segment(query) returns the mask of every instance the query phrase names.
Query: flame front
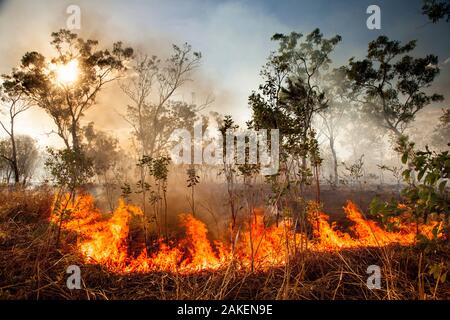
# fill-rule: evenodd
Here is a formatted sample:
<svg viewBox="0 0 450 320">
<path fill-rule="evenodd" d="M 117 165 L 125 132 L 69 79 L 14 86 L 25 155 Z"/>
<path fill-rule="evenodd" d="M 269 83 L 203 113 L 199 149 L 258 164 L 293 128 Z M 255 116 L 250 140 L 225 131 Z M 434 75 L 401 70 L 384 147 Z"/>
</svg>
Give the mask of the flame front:
<svg viewBox="0 0 450 320">
<path fill-rule="evenodd" d="M 308 240 L 307 236 L 296 231 L 295 225 L 292 219 L 286 218 L 277 225 L 273 224 L 269 226 L 265 225 L 263 210 L 256 209 L 246 225 L 235 234 L 233 245 L 218 241 L 211 242 L 208 236 L 208 230 L 205 224 L 188 213 L 178 216 L 186 237 L 175 242 L 168 242 L 162 238 L 156 241 L 156 249 L 149 253 L 145 247 L 137 255 L 130 252 L 130 224 L 132 216 L 142 216 L 142 211 L 137 207 L 120 200 L 117 208 L 109 218 L 105 218 L 95 206 L 93 197 L 89 195 L 82 195 L 71 201 L 66 197 L 64 211 L 71 213 L 61 226 L 64 230 L 76 233 L 78 238 L 77 245 L 80 254 L 86 263 L 99 264 L 107 267 L 110 271 L 119 273 L 136 272 L 153 272 L 157 271 L 187 273 L 224 268 L 232 262 L 239 268 L 251 268 L 259 270 L 285 264 L 301 245 L 301 239 L 306 239 L 310 243 L 308 250 L 322 251 L 371 246 L 385 246 L 390 244 L 413 245 L 418 231 L 430 239 L 436 223 L 418 226 L 414 224 L 397 221 L 399 226 L 398 231 L 390 232 L 383 229 L 376 222 L 365 219 L 354 203 L 349 201 L 344 209 L 347 217 L 353 224 L 348 233 L 337 230 L 336 225 L 329 223 L 329 217 L 321 212 L 316 212 L 312 225 L 314 238 Z M 51 219 L 56 224 L 60 217 L 54 214 Z"/>
</svg>

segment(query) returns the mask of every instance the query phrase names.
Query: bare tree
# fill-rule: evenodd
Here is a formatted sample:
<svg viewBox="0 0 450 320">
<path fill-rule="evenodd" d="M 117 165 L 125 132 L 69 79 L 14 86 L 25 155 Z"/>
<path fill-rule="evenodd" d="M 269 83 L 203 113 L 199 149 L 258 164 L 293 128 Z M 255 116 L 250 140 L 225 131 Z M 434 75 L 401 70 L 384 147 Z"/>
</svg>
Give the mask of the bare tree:
<svg viewBox="0 0 450 320">
<path fill-rule="evenodd" d="M 169 159 L 166 155 L 169 147 L 171 134 L 178 127 L 193 128 L 194 123 L 198 118 L 198 112 L 208 104 L 209 100 L 202 106 L 173 100 L 174 95 L 186 82 L 190 81 L 191 74 L 200 64 L 201 54 L 193 51 L 191 46 L 186 43 L 181 47 L 173 45 L 173 53 L 167 60 L 163 61 L 156 57 L 143 54 L 138 54 L 135 60 L 135 64 L 132 70 L 133 74 L 120 84 L 123 91 L 130 99 L 132 103 L 127 108 L 127 112 L 124 118 L 131 126 L 137 147 L 138 165 L 140 179 L 137 183 L 138 192 L 142 196 L 143 220 L 144 233 L 146 238 L 147 201 L 150 200 L 155 212 L 153 219 L 159 232 L 161 228 L 159 216 L 161 200 L 161 190 L 164 204 L 166 201 L 166 188 L 167 172 L 165 172 Z M 164 164 L 164 170 L 154 170 L 154 164 Z M 166 235 L 167 237 L 167 205 L 165 205 L 165 213 Z"/>
<path fill-rule="evenodd" d="M 329 74 L 325 75 L 324 79 L 324 89 L 328 102 L 328 107 L 320 111 L 318 115 L 322 123 L 321 133 L 325 136 L 328 141 L 332 157 L 332 168 L 334 185 L 339 185 L 338 162 L 336 147 L 336 139 L 337 139 L 342 127 L 342 121 L 347 109 L 352 106 L 351 88 L 350 84 L 345 75 L 345 71 L 342 67 L 334 70 Z"/>
<path fill-rule="evenodd" d="M 3 78 L 3 82 L 0 88 L 0 95 L 1 105 L 0 112 L 6 114 L 8 119 L 9 125 L 4 121 L 0 121 L 1 126 L 8 136 L 10 141 L 11 150 L 10 154 L 2 153 L 0 155 L 4 160 L 8 162 L 14 175 L 14 181 L 17 185 L 20 181 L 20 176 L 16 138 L 15 129 L 15 122 L 17 117 L 22 113 L 28 110 L 31 106 L 31 102 L 27 99 L 23 92 L 21 85 L 15 81 L 11 80 L 6 74 Z"/>
<path fill-rule="evenodd" d="M 133 127 L 133 133 L 140 146 L 139 155 L 154 156 L 161 152 L 167 145 L 171 132 L 179 126 L 180 113 L 184 113 L 185 118 L 193 118 L 200 107 L 181 103 L 174 103 L 170 101 L 179 88 L 189 81 L 192 73 L 200 64 L 201 53 L 192 51 L 191 46 L 186 43 L 181 47 L 173 45 L 173 53 L 164 63 L 155 56 L 138 55 L 133 68 L 134 74 L 126 81 L 120 84 L 122 89 L 132 102 L 128 107 L 125 119 Z"/>
<path fill-rule="evenodd" d="M 36 145 L 36 141 L 28 135 L 15 135 L 15 143 L 17 167 L 19 178 L 19 183 L 24 186 L 31 180 L 33 174 L 37 164 L 39 156 L 39 151 Z M 15 175 L 13 167 L 9 161 L 4 160 L 4 155 L 9 156 L 12 154 L 12 143 L 10 139 L 7 138 L 0 141 L 0 171 L 5 182 L 10 183 L 11 178 L 15 178 Z"/>
</svg>

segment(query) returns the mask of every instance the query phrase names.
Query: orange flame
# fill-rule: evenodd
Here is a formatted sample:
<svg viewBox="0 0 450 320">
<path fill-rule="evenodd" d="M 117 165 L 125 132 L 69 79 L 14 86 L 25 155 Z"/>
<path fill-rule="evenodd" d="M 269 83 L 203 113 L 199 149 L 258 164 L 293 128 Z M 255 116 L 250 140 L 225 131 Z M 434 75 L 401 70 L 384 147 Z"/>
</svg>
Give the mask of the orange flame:
<svg viewBox="0 0 450 320">
<path fill-rule="evenodd" d="M 158 249 L 150 253 L 144 248 L 137 256 L 130 253 L 129 227 L 132 216 L 142 216 L 142 211 L 137 207 L 119 200 L 119 205 L 109 218 L 104 218 L 94 204 L 94 198 L 89 195 L 81 195 L 71 201 L 67 195 L 63 200 L 64 206 L 59 206 L 57 211 L 66 213 L 68 217 L 63 220 L 63 229 L 78 233 L 78 250 L 85 262 L 103 265 L 113 272 L 151 272 L 156 271 L 190 273 L 206 270 L 216 270 L 224 267 L 232 261 L 240 268 L 264 269 L 273 266 L 284 265 L 297 250 L 301 238 L 295 227 L 292 219 L 285 218 L 277 225 L 266 226 L 262 209 L 256 209 L 248 224 L 236 233 L 234 246 L 220 241 L 211 242 L 208 237 L 208 231 L 205 224 L 188 213 L 180 215 L 180 221 L 185 231 L 185 237 L 174 243 L 159 239 L 156 244 Z M 315 211 L 316 222 L 312 223 L 314 237 L 311 241 L 310 250 L 322 251 L 369 246 L 385 246 L 391 244 L 409 245 L 415 242 L 417 226 L 398 221 L 400 226 L 396 232 L 386 231 L 373 221 L 365 219 L 354 203 L 349 201 L 344 208 L 347 217 L 353 224 L 348 233 L 337 230 L 335 223 L 330 225 L 328 215 Z M 436 223 L 419 226 L 418 230 L 428 238 L 432 238 L 432 231 Z M 61 216 L 54 213 L 50 219 L 57 224 Z M 306 234 L 301 237 L 307 238 Z"/>
<path fill-rule="evenodd" d="M 400 226 L 399 231 L 395 232 L 390 232 L 383 229 L 374 221 L 368 220 L 364 218 L 353 202 L 348 201 L 344 209 L 347 218 L 355 224 L 350 229 L 355 235 L 354 239 L 348 234 L 335 229 L 335 226 L 328 223 L 328 216 L 320 212 L 318 226 L 315 230 L 315 234 L 320 240 L 320 246 L 323 245 L 327 248 L 345 248 L 379 246 L 384 246 L 395 243 L 402 245 L 410 245 L 415 242 L 417 231 L 428 238 L 432 238 L 432 230 L 437 225 L 437 221 L 429 224 L 416 226 L 415 224 L 405 222 L 401 222 L 397 219 Z"/>
</svg>

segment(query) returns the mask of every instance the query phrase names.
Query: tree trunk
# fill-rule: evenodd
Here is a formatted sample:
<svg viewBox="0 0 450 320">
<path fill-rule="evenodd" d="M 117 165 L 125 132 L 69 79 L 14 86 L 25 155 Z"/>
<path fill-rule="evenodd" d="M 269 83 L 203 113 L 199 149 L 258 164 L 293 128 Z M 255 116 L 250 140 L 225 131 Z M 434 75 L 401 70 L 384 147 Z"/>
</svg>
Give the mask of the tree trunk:
<svg viewBox="0 0 450 320">
<path fill-rule="evenodd" d="M 12 150 L 12 162 L 11 164 L 13 168 L 14 176 L 14 181 L 16 185 L 19 184 L 20 180 L 20 173 L 18 168 L 17 159 L 17 152 L 15 140 L 14 135 L 11 136 Z"/>
<path fill-rule="evenodd" d="M 195 189 L 194 191 L 195 186 L 193 185 L 192 184 L 191 191 L 191 195 L 192 209 L 192 213 L 194 218 L 196 217 L 195 208 Z"/>
<path fill-rule="evenodd" d="M 339 184 L 338 167 L 337 156 L 335 148 L 335 144 L 334 137 L 330 137 L 329 141 L 330 143 L 330 147 L 333 159 L 333 164 L 334 182 L 336 186 Z"/>
<path fill-rule="evenodd" d="M 320 196 L 321 198 L 320 191 L 320 183 L 319 170 L 319 166 L 317 165 L 315 165 L 315 169 L 316 185 L 316 199 L 317 203 L 320 203 Z"/>
<path fill-rule="evenodd" d="M 20 181 L 20 175 L 18 167 L 17 154 L 17 150 L 15 138 L 14 127 L 14 121 L 12 117 L 11 121 L 10 140 L 11 138 L 12 154 L 11 164 L 14 174 L 14 181 L 16 185 L 18 185 Z"/>
<path fill-rule="evenodd" d="M 166 241 L 170 240 L 169 239 L 168 232 L 168 207 L 166 191 L 164 189 L 163 193 L 164 203 L 164 207 L 165 225 L 165 229 Z"/>
<path fill-rule="evenodd" d="M 71 128 L 72 142 L 73 151 L 78 152 L 80 151 L 80 146 L 79 139 L 77 131 L 77 127 L 78 127 L 76 122 L 74 121 L 72 124 Z"/>
</svg>

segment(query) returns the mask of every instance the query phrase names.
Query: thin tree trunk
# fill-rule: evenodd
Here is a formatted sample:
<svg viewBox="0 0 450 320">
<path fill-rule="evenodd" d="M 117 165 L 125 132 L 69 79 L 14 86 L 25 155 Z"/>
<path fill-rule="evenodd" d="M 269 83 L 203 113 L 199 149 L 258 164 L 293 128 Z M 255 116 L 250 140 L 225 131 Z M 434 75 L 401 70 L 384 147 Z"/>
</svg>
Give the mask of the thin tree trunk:
<svg viewBox="0 0 450 320">
<path fill-rule="evenodd" d="M 334 178 L 334 182 L 336 186 L 339 184 L 338 167 L 337 154 L 336 154 L 334 137 L 330 137 L 329 141 L 330 143 L 330 147 L 333 159 L 333 166 Z"/>
<path fill-rule="evenodd" d="M 66 210 L 69 203 L 75 196 L 75 192 L 72 190 L 69 195 L 69 197 L 64 205 L 64 208 L 60 210 L 60 217 L 58 227 L 56 243 L 56 247 L 58 247 L 60 242 L 60 238 L 64 216 L 65 210 Z M 62 196 L 64 199 L 64 194 Z M 62 199 L 58 200 L 61 201 L 61 200 Z"/>
<path fill-rule="evenodd" d="M 320 183 L 319 170 L 319 166 L 317 165 L 315 165 L 315 169 L 316 185 L 316 199 L 317 203 L 320 203 L 321 194 L 320 193 Z"/>
<path fill-rule="evenodd" d="M 141 178 L 142 194 L 142 202 L 143 214 L 142 221 L 144 236 L 144 240 L 146 247 L 147 245 L 147 229 L 146 224 L 147 218 L 146 201 L 145 180 L 145 175 L 144 170 L 145 170 L 142 166 L 140 169 Z"/>
<path fill-rule="evenodd" d="M 81 152 L 80 147 L 79 139 L 77 131 L 77 124 L 75 121 L 72 125 L 71 130 L 73 150 L 74 151 L 77 153 Z"/>
<path fill-rule="evenodd" d="M 163 193 L 164 203 L 164 207 L 165 223 L 165 227 L 166 241 L 168 241 L 168 219 L 167 221 L 168 208 L 166 192 L 164 189 Z"/>
<path fill-rule="evenodd" d="M 195 189 L 194 191 L 195 186 L 193 185 L 192 184 L 191 191 L 191 195 L 192 211 L 193 217 L 195 217 L 196 216 L 195 211 Z"/>
<path fill-rule="evenodd" d="M 11 134 L 12 154 L 12 161 L 11 163 L 13 168 L 14 176 L 14 180 L 16 185 L 18 185 L 20 181 L 20 175 L 17 162 L 17 151 L 15 138 L 14 133 L 13 124 L 12 126 L 11 130 Z"/>
</svg>

